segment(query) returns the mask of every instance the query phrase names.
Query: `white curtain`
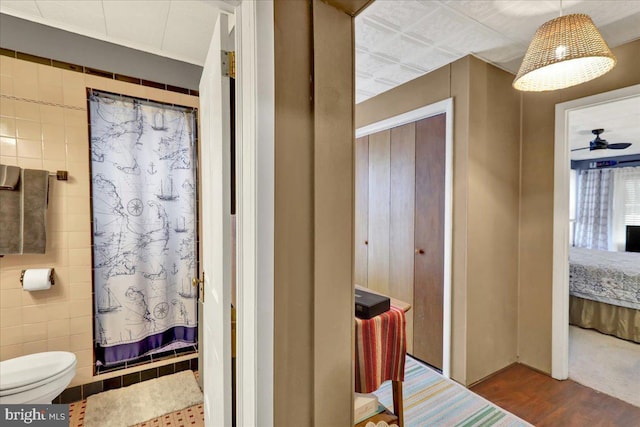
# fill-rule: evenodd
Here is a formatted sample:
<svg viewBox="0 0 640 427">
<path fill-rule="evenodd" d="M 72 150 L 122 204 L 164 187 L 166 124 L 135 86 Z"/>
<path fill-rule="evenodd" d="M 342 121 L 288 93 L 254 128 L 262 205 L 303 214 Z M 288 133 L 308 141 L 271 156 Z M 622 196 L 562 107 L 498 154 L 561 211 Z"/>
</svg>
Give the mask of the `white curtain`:
<svg viewBox="0 0 640 427">
<path fill-rule="evenodd" d="M 640 167 L 626 167 L 613 169 L 613 191 L 611 215 L 611 229 L 609 246 L 609 250 L 618 251 L 624 251 L 626 239 L 626 225 L 640 225 Z"/>
<path fill-rule="evenodd" d="M 581 170 L 578 177 L 578 196 L 576 213 L 575 238 L 574 243 L 576 247 L 583 247 L 592 249 L 609 250 L 611 231 L 611 207 L 613 203 L 613 194 L 611 190 L 613 183 L 613 176 L 611 168 L 600 170 Z"/>
</svg>

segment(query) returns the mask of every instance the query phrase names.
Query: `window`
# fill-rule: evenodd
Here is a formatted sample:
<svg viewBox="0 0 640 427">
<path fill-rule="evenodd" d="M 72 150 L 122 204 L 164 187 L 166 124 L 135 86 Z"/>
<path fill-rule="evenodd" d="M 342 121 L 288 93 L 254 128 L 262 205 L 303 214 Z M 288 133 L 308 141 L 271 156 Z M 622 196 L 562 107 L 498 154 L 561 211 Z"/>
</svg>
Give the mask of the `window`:
<svg viewBox="0 0 640 427">
<path fill-rule="evenodd" d="M 626 246 L 626 225 L 640 225 L 640 167 L 624 167 L 615 169 L 614 184 L 614 199 L 612 209 L 612 233 L 611 250 L 624 251 Z"/>
<path fill-rule="evenodd" d="M 577 181 L 577 170 L 571 168 L 570 173 L 570 185 L 569 220 L 570 224 L 569 233 L 569 242 L 570 246 L 574 246 L 574 229 L 576 218 L 576 203 Z"/>
<path fill-rule="evenodd" d="M 640 167 L 631 168 L 623 174 L 624 196 L 624 225 L 640 225 Z"/>
</svg>

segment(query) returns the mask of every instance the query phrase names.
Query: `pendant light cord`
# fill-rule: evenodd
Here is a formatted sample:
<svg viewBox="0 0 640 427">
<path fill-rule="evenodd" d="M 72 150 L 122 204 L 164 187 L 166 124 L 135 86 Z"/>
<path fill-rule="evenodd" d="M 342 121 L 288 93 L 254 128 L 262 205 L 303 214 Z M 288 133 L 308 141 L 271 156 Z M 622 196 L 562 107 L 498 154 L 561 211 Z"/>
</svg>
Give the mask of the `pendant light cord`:
<svg viewBox="0 0 640 427">
<path fill-rule="evenodd" d="M 562 0 L 560 0 L 560 17 L 564 16 L 563 15 L 563 5 Z"/>
</svg>

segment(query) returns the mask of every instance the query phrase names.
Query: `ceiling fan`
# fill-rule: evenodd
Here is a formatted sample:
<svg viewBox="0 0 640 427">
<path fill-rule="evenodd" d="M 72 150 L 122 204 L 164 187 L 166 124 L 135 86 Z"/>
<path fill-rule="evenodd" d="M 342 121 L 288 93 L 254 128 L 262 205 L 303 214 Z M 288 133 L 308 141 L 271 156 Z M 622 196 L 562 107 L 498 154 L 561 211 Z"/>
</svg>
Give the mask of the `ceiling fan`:
<svg viewBox="0 0 640 427">
<path fill-rule="evenodd" d="M 575 151 L 589 149 L 590 151 L 604 149 L 612 149 L 619 150 L 628 148 L 632 144 L 627 142 L 621 143 L 608 143 L 605 139 L 601 139 L 600 136 L 604 131 L 604 129 L 594 129 L 590 132 L 595 135 L 596 135 L 595 139 L 591 141 L 589 146 L 581 148 L 573 149 L 570 151 Z"/>
</svg>

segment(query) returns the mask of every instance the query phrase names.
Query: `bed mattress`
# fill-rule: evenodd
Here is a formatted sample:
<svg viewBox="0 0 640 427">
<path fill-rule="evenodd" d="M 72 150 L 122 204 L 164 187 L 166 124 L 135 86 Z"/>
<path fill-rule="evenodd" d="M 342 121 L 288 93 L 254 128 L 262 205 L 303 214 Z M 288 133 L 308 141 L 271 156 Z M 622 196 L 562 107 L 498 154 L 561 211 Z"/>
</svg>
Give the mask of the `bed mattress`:
<svg viewBox="0 0 640 427">
<path fill-rule="evenodd" d="M 634 309 L 640 309 L 640 253 L 603 251 L 581 248 L 570 248 L 570 294 L 579 297 L 591 300 Z"/>
</svg>

